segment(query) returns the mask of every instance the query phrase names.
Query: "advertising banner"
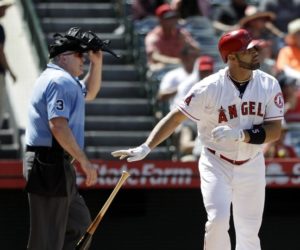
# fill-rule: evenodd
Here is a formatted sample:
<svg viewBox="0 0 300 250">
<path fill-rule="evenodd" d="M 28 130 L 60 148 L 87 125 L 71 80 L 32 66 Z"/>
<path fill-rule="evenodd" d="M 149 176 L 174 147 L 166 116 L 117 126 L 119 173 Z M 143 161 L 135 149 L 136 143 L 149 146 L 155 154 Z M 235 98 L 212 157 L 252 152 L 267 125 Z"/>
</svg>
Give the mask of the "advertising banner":
<svg viewBox="0 0 300 250">
<path fill-rule="evenodd" d="M 91 188 L 113 188 L 121 176 L 122 171 L 127 171 L 131 175 L 125 183 L 124 188 L 145 189 L 163 189 L 200 188 L 200 180 L 197 162 L 158 161 L 141 161 L 130 163 L 123 161 L 109 161 L 95 160 L 93 162 L 97 168 L 98 174 L 98 183 Z M 296 158 L 294 159 L 287 159 L 266 161 L 266 172 L 267 186 L 271 188 L 279 188 L 300 187 L 300 159 Z M 24 188 L 25 184 L 22 173 L 22 161 L 0 161 L 0 188 Z M 84 182 L 84 175 L 78 165 L 75 165 L 77 172 L 77 183 L 79 187 L 86 188 Z"/>
</svg>

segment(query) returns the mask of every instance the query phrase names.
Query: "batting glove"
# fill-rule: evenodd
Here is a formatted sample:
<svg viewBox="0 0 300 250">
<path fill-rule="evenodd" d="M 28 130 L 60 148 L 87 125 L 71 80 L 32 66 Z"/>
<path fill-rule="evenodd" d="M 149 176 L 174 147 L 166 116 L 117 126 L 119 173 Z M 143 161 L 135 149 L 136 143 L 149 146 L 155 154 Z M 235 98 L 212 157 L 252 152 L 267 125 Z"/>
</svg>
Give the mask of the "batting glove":
<svg viewBox="0 0 300 250">
<path fill-rule="evenodd" d="M 218 142 L 226 140 L 235 141 L 244 141 L 245 137 L 244 131 L 242 129 L 236 128 L 232 128 L 226 125 L 227 126 L 219 126 L 213 129 L 211 133 L 213 139 Z"/>
<path fill-rule="evenodd" d="M 115 157 L 119 157 L 120 160 L 124 159 L 128 156 L 127 161 L 130 162 L 141 160 L 145 158 L 150 152 L 151 150 L 148 145 L 144 144 L 141 145 L 141 146 L 134 148 L 126 150 L 121 150 L 115 151 L 110 154 Z"/>
</svg>

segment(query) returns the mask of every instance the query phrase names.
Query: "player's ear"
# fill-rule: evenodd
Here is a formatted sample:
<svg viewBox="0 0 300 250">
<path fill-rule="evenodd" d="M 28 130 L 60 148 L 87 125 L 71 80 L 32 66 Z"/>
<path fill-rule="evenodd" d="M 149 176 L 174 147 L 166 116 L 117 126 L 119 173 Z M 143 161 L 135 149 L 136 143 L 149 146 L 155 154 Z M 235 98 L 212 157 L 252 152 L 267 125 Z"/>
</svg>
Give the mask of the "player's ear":
<svg viewBox="0 0 300 250">
<path fill-rule="evenodd" d="M 235 54 L 232 54 L 232 53 L 228 55 L 228 60 L 231 61 L 235 61 L 236 59 L 236 58 Z"/>
</svg>

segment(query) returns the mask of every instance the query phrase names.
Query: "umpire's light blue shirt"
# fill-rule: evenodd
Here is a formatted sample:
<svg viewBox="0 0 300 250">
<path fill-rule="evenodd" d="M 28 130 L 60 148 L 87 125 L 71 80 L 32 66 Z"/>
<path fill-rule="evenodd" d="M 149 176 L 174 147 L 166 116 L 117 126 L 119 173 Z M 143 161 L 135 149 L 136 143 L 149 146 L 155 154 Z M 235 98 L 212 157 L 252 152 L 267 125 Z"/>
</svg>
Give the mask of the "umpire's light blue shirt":
<svg viewBox="0 0 300 250">
<path fill-rule="evenodd" d="M 26 130 L 25 140 L 27 145 L 36 146 L 52 146 L 52 134 L 49 127 L 49 120 L 58 117 L 63 117 L 67 119 L 70 128 L 79 146 L 83 149 L 84 143 L 84 127 L 85 105 L 86 88 L 78 79 L 73 77 L 67 72 L 65 70 L 54 64 L 48 64 L 46 69 L 37 80 L 34 87 L 29 106 L 29 111 L 28 124 Z"/>
</svg>

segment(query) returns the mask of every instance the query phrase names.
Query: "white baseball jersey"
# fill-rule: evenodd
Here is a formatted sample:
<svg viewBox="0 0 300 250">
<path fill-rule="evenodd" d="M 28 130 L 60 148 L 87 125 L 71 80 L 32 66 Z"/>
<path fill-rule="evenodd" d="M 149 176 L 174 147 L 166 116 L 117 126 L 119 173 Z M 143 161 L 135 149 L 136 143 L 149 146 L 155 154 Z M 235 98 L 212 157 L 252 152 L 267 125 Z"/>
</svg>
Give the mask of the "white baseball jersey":
<svg viewBox="0 0 300 250">
<path fill-rule="evenodd" d="M 251 129 L 255 125 L 259 125 L 266 121 L 283 119 L 284 111 L 284 102 L 279 84 L 274 77 L 259 70 L 255 70 L 242 98 L 239 97 L 240 93 L 228 76 L 228 68 L 225 68 L 195 84 L 182 101 L 176 106 L 188 117 L 197 123 L 198 132 L 203 146 L 210 148 L 230 159 L 240 161 L 255 157 L 260 152 L 262 152 L 262 145 L 258 145 L 241 142 L 232 142 L 228 141 L 216 142 L 211 139 L 211 131 L 216 127 L 222 125 L 227 125 L 234 128 L 247 129 Z"/>
</svg>

